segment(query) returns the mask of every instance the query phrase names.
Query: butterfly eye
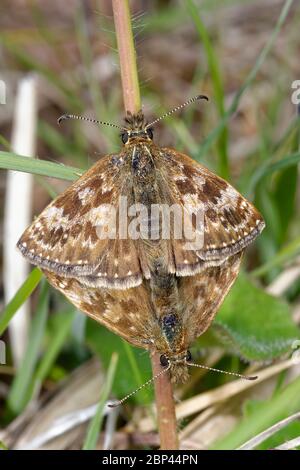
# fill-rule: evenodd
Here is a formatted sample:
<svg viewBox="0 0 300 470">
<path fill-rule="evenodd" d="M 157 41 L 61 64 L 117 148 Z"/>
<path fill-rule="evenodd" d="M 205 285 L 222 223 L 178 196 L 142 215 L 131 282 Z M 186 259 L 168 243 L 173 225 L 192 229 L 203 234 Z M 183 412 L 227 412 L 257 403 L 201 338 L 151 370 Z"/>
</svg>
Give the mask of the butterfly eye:
<svg viewBox="0 0 300 470">
<path fill-rule="evenodd" d="M 165 355 L 161 355 L 160 358 L 160 362 L 161 366 L 166 367 L 169 365 L 169 361 L 167 357 Z"/>
<path fill-rule="evenodd" d="M 186 357 L 186 361 L 189 362 L 192 360 L 192 356 L 190 351 L 187 351 Z"/>
<path fill-rule="evenodd" d="M 122 132 L 121 134 L 121 138 L 124 145 L 125 144 L 128 142 L 129 136 L 127 132 Z"/>
<path fill-rule="evenodd" d="M 152 141 L 153 137 L 153 132 L 152 127 L 151 129 L 150 127 L 146 129 L 146 132 L 148 136 Z"/>
</svg>

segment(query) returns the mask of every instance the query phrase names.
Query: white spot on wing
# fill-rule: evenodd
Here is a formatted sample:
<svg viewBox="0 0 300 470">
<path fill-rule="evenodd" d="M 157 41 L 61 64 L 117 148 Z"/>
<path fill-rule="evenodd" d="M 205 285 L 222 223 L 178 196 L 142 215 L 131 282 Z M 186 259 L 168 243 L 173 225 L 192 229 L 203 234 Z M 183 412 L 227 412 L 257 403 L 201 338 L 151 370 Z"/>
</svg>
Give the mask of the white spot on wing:
<svg viewBox="0 0 300 470">
<path fill-rule="evenodd" d="M 79 198 L 82 202 L 82 204 L 85 204 L 91 197 L 94 193 L 94 190 L 92 190 L 88 187 L 85 188 L 78 192 L 78 196 Z"/>
</svg>

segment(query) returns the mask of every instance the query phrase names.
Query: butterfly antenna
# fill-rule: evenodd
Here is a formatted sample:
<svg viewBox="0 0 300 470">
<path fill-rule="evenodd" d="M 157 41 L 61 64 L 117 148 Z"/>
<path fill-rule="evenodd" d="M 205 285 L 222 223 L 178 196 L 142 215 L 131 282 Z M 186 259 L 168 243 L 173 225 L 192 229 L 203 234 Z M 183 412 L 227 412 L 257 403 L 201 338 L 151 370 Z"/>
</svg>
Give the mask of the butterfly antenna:
<svg viewBox="0 0 300 470">
<path fill-rule="evenodd" d="M 255 380 L 259 377 L 257 376 L 250 376 L 244 375 L 237 373 L 226 371 L 223 370 L 210 367 L 204 365 L 187 362 L 187 365 L 190 366 L 208 370 L 212 371 L 229 375 L 233 376 L 247 380 Z"/>
<path fill-rule="evenodd" d="M 70 114 L 64 114 L 58 118 L 57 123 L 60 125 L 62 121 L 72 119 L 86 121 L 91 122 L 97 124 L 105 125 L 107 126 L 116 128 L 121 130 L 125 130 L 126 129 L 122 127 L 115 124 L 110 123 L 101 121 L 94 119 L 82 116 Z"/>
<path fill-rule="evenodd" d="M 203 99 L 208 101 L 208 97 L 204 95 L 198 95 L 192 98 L 191 98 L 182 104 L 174 108 L 161 116 L 153 121 L 151 123 L 147 124 L 146 128 L 151 127 L 158 122 L 167 117 L 180 110 L 190 104 L 198 100 L 202 100 Z"/>
<path fill-rule="evenodd" d="M 170 363 L 167 368 L 163 369 L 150 379 L 144 383 L 136 389 L 130 393 L 120 400 L 118 400 L 112 403 L 108 404 L 109 407 L 113 408 L 118 406 L 125 402 L 126 400 L 138 392 L 145 387 L 149 385 L 155 380 L 159 377 L 167 372 L 170 368 Z"/>
</svg>

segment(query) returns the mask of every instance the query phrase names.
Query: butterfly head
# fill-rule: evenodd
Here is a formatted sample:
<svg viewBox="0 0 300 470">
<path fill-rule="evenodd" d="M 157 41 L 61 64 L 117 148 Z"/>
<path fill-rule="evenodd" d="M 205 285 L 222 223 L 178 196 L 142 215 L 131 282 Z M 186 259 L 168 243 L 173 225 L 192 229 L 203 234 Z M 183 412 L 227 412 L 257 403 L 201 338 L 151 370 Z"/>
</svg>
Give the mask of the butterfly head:
<svg viewBox="0 0 300 470">
<path fill-rule="evenodd" d="M 192 360 L 192 357 L 190 351 L 184 351 L 186 352 L 176 355 L 170 355 L 162 354 L 160 357 L 160 363 L 163 368 L 169 368 L 171 375 L 172 382 L 177 383 L 183 383 L 187 381 L 189 377 L 188 367 L 188 363 Z"/>
<path fill-rule="evenodd" d="M 128 111 L 125 120 L 125 126 L 121 133 L 121 137 L 123 144 L 128 144 L 132 142 L 136 138 L 148 140 L 153 141 L 153 128 L 148 125 L 145 121 L 142 111 L 140 111 L 136 114 L 132 114 Z"/>
<path fill-rule="evenodd" d="M 202 99 L 209 100 L 205 95 L 198 95 L 167 112 L 150 123 L 145 122 L 144 115 L 141 110 L 134 114 L 128 111 L 125 118 L 125 127 L 107 122 L 101 121 L 83 116 L 81 116 L 70 114 L 65 114 L 59 117 L 58 124 L 65 120 L 72 119 L 86 121 L 121 129 L 121 139 L 124 144 L 130 144 L 135 139 L 142 139 L 152 141 L 153 139 L 153 125 L 154 125 L 166 117 L 170 116 L 175 112 L 196 101 Z"/>
</svg>

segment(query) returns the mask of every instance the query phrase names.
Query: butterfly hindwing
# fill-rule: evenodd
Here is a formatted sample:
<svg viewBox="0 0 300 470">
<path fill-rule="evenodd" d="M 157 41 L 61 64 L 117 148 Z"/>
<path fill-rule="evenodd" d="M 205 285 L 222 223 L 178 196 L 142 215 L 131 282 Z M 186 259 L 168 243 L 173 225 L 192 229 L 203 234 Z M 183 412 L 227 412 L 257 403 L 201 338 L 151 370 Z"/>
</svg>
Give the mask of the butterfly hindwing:
<svg viewBox="0 0 300 470">
<path fill-rule="evenodd" d="M 179 286 L 179 292 L 180 298 L 187 299 L 184 311 L 184 316 L 183 321 L 186 326 L 187 336 L 187 344 L 191 344 L 194 340 L 205 332 L 209 327 L 228 292 L 237 277 L 242 259 L 243 251 L 226 259 L 221 265 L 217 266 L 206 267 L 200 272 L 192 277 L 192 282 L 190 277 L 182 277 Z"/>
<path fill-rule="evenodd" d="M 107 288 L 87 288 L 80 278 L 67 278 L 50 271 L 42 270 L 50 283 L 54 287 L 69 299 L 72 304 L 92 318 L 106 327 L 111 331 L 120 336 L 135 346 L 143 348 L 147 348 L 150 343 L 149 339 L 153 330 L 154 315 L 147 291 L 147 287 L 143 284 L 134 288 L 122 290 Z"/>
</svg>

